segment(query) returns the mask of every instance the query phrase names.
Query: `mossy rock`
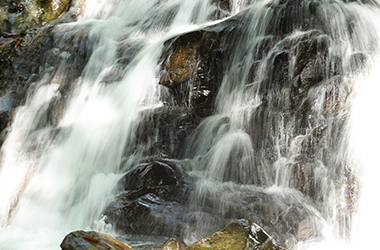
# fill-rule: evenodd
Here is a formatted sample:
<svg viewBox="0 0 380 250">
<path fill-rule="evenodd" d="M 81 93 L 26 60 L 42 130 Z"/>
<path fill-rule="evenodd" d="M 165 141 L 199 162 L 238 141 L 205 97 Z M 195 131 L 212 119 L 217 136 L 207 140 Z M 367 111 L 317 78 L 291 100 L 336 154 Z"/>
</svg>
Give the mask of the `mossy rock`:
<svg viewBox="0 0 380 250">
<path fill-rule="evenodd" d="M 271 236 L 266 233 L 261 227 L 254 223 L 250 221 L 246 220 L 239 220 L 239 221 L 232 223 L 225 228 L 209 237 L 204 238 L 195 243 L 187 248 L 185 250 L 204 250 L 208 249 L 221 250 L 243 250 L 247 249 L 260 250 L 284 250 L 284 248 L 278 246 Z"/>
<path fill-rule="evenodd" d="M 0 0 L 0 36 L 4 36 L 4 32 L 9 33 L 21 33 L 26 31 L 31 28 L 40 27 L 48 23 L 57 19 L 66 12 L 69 8 L 72 2 L 71 0 L 40 0 L 20 1 L 22 0 L 8 1 Z M 4 29 L 4 23 L 8 24 L 9 28 Z"/>
<path fill-rule="evenodd" d="M 167 240 L 160 248 L 156 249 L 157 250 L 182 250 L 186 249 L 187 245 L 180 239 L 174 237 Z"/>
<path fill-rule="evenodd" d="M 70 0 L 37 0 L 36 3 L 36 7 L 40 10 L 40 14 L 38 18 L 40 23 L 48 22 L 56 19 L 65 12 L 68 8 L 70 4 Z"/>
</svg>

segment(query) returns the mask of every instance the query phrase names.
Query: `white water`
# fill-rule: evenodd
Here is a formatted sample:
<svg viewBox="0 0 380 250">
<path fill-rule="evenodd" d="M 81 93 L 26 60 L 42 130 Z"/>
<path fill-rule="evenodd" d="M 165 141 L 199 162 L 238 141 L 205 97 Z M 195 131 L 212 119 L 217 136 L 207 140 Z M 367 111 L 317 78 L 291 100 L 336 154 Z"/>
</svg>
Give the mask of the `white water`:
<svg viewBox="0 0 380 250">
<path fill-rule="evenodd" d="M 170 37 L 178 27 L 205 21 L 204 14 L 194 20 L 189 16 L 183 22 L 181 18 L 174 20 L 167 31 L 154 30 L 154 25 L 162 30 L 161 24 L 147 24 L 146 27 L 153 26 L 148 32 L 144 31 L 144 22 L 167 21 L 170 20 L 150 20 L 153 15 L 165 14 L 169 9 L 176 9 L 180 13 L 195 13 L 195 1 L 180 2 L 172 1 L 159 5 L 153 1 L 145 1 L 137 0 L 124 3 L 104 1 L 104 3 L 88 2 L 88 6 L 97 6 L 97 9 L 87 9 L 80 23 L 58 26 L 57 31 L 80 33 L 80 29 L 90 26 L 89 38 L 95 43 L 93 52 L 81 78 L 77 80 L 78 88 L 57 128 L 69 130 L 63 139 L 55 145 L 50 133 L 55 128 L 35 129 L 50 100 L 59 94 L 57 89 L 64 76 L 57 73 L 50 81 L 49 74 L 49 68 L 45 69 L 46 77 L 35 84 L 35 90 L 26 104 L 19 109 L 13 123 L 12 130 L 3 147 L 4 155 L 3 166 L 1 170 L 1 214 L 0 249 L 57 249 L 64 236 L 71 231 L 81 229 L 93 229 L 102 231 L 110 227 L 99 221 L 103 208 L 112 197 L 112 192 L 120 176 L 120 165 L 125 144 L 130 137 L 140 109 L 160 104 L 157 98 L 159 90 L 157 84 L 157 60 L 161 53 L 163 41 Z M 131 67 L 124 70 L 128 73 L 119 83 L 107 86 L 101 82 L 103 78 L 117 63 L 115 58 L 117 45 L 138 42 L 143 47 L 131 63 Z M 64 60 L 67 53 L 56 50 Z M 29 151 L 29 144 L 37 149 Z M 130 26 L 135 21 L 138 25 Z M 12 210 L 11 221 L 9 215 Z M 95 21 L 93 17 L 101 20 Z"/>
<path fill-rule="evenodd" d="M 89 38 L 94 44 L 93 52 L 83 74 L 76 82 L 78 86 L 57 129 L 68 130 L 59 134 L 62 138 L 52 136 L 57 128 L 51 126 L 40 128 L 39 123 L 50 100 L 59 96 L 58 87 L 64 77 L 65 60 L 70 55 L 57 49 L 56 53 L 62 57 L 61 70 L 50 79 L 51 70 L 48 66 L 44 71 L 46 77 L 35 83 L 26 104 L 18 110 L 9 135 L 3 147 L 3 156 L 0 177 L 0 249 L 57 249 L 64 236 L 71 231 L 79 229 L 105 231 L 111 234 L 110 227 L 100 220 L 102 210 L 113 197 L 113 189 L 118 179 L 126 169 L 120 169 L 125 145 L 133 135 L 139 111 L 162 105 L 159 97 L 164 91 L 157 83 L 158 63 L 163 47 L 163 42 L 176 34 L 196 28 L 208 21 L 210 2 L 193 0 L 175 1 L 132 0 L 109 2 L 88 1 L 84 13 L 79 22 L 56 27 L 57 31 L 78 32 L 85 27 L 90 27 Z M 300 249 L 313 248 L 320 249 L 346 243 L 337 231 L 344 231 L 337 222 L 342 195 L 331 179 L 329 167 L 321 162 L 316 169 L 316 177 L 329 206 L 318 210 L 309 199 L 291 186 L 291 169 L 300 153 L 303 140 L 314 128 L 300 136 L 292 137 L 293 128 L 285 126 L 283 120 L 279 119 L 279 131 L 276 138 L 277 157 L 272 166 L 266 162 L 265 155 L 257 153 L 247 128 L 251 126 L 247 120 L 261 104 L 258 91 L 267 74 L 266 64 L 270 57 L 263 58 L 251 89 L 246 90 L 245 85 L 251 55 L 241 60 L 243 54 L 253 54 L 264 37 L 269 36 L 263 32 L 269 21 L 275 14 L 264 8 L 270 1 L 259 1 L 249 10 L 253 17 L 246 35 L 247 40 L 238 45 L 230 67 L 223 79 L 223 84 L 218 97 L 217 115 L 205 119 L 197 129 L 198 136 L 189 147 L 189 156 L 193 162 L 192 174 L 201 176 L 196 190 L 192 196 L 194 212 L 203 206 L 202 200 L 206 197 L 216 197 L 213 205 L 218 216 L 224 216 L 237 196 L 259 191 L 278 198 L 278 202 L 286 206 L 301 204 L 314 221 L 305 226 L 324 227 L 322 234 L 325 241 L 316 245 L 314 241 L 301 242 L 296 247 Z M 379 225 L 371 191 L 376 191 L 378 136 L 376 109 L 380 104 L 376 102 L 378 70 L 375 66 L 373 72 L 362 84 L 351 115 L 352 129 L 347 134 L 355 134 L 348 154 L 343 144 L 343 153 L 336 158 L 345 157 L 354 150 L 353 171 L 362 171 L 356 165 L 364 166 L 362 184 L 361 212 L 357 228 L 355 223 L 352 245 L 361 245 L 365 238 L 375 239 L 376 233 L 369 225 Z M 333 6 L 320 7 L 320 17 L 331 22 L 330 31 L 332 35 L 331 58 L 362 52 L 375 59 L 378 45 L 372 43 L 379 40 L 376 26 L 380 21 L 380 13 L 376 8 L 338 3 Z M 111 85 L 103 84 L 103 78 L 117 66 L 117 48 L 122 44 L 136 46 L 139 51 L 125 71 L 123 79 Z M 193 241 L 209 229 L 206 216 L 197 212 L 198 232 L 188 232 L 188 240 Z M 359 17 L 351 38 L 344 18 L 339 17 L 345 11 Z M 314 98 L 316 110 L 321 109 L 324 89 L 320 88 L 309 93 Z M 304 32 L 296 32 L 277 42 L 270 54 L 278 53 L 282 42 L 301 36 Z M 232 14 L 236 13 L 247 7 L 246 1 L 232 1 Z M 237 163 L 234 171 L 228 168 L 231 162 Z M 131 155 L 129 161 L 133 163 L 138 155 Z M 343 71 L 350 72 L 351 65 L 347 64 Z M 283 147 L 288 147 L 286 154 L 281 152 Z"/>
</svg>

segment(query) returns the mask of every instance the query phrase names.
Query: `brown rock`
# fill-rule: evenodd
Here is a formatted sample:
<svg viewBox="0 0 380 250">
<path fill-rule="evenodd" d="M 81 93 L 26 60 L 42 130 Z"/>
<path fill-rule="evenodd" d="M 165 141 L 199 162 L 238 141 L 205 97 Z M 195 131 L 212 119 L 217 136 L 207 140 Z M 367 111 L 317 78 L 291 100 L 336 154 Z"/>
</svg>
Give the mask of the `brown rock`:
<svg viewBox="0 0 380 250">
<path fill-rule="evenodd" d="M 61 246 L 62 250 L 87 250 L 91 249 L 92 250 L 131 250 L 133 249 L 126 244 L 108 235 L 92 231 L 87 232 L 83 231 L 75 231 L 67 235 L 63 241 L 60 246 Z"/>
</svg>

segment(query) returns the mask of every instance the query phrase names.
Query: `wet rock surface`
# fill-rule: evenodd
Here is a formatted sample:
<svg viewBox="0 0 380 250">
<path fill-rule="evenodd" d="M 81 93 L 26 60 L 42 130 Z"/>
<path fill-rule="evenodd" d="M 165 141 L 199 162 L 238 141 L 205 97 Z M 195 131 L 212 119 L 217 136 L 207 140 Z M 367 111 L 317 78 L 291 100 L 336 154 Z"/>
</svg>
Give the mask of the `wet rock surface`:
<svg viewBox="0 0 380 250">
<path fill-rule="evenodd" d="M 141 114 L 141 119 L 136 129 L 135 134 L 134 143 L 128 144 L 125 150 L 125 155 L 129 155 L 137 149 L 142 149 L 142 158 L 148 161 L 164 159 L 165 158 L 174 158 L 178 157 L 179 151 L 186 138 L 199 124 L 207 111 L 191 109 L 184 107 L 162 106 L 153 110 L 146 111 Z"/>
<path fill-rule="evenodd" d="M 206 238 L 202 239 L 188 247 L 187 250 L 215 249 L 225 249 L 236 250 L 240 249 L 275 250 L 284 250 L 284 248 L 280 247 L 260 226 L 247 220 L 239 220 L 239 221 L 232 223 L 223 229 L 217 232 L 211 236 Z"/>
<path fill-rule="evenodd" d="M 65 237 L 60 246 L 62 250 L 86 250 L 90 249 L 103 250 L 133 250 L 128 245 L 118 240 L 111 236 L 93 231 L 76 231 L 72 232 Z"/>
<path fill-rule="evenodd" d="M 180 236 L 182 228 L 183 220 L 187 210 L 187 198 L 192 186 L 192 180 L 181 168 L 181 166 L 173 162 L 163 161 L 157 161 L 149 164 L 141 164 L 124 175 L 119 183 L 122 192 L 116 198 L 105 210 L 104 214 L 109 222 L 113 224 L 116 229 L 128 234 L 143 234 L 165 236 Z"/>
<path fill-rule="evenodd" d="M 181 35 L 167 41 L 166 45 L 170 47 L 164 52 L 163 57 L 161 76 L 159 84 L 168 87 L 172 95 L 171 99 L 167 100 L 168 104 L 173 104 L 177 106 L 185 106 L 202 110 L 210 115 L 213 109 L 216 95 L 222 80 L 228 53 L 226 53 L 232 46 L 226 38 L 235 34 L 236 23 L 244 17 L 244 12 L 224 22 L 206 28 Z"/>
<path fill-rule="evenodd" d="M 187 247 L 186 243 L 182 240 L 177 238 L 170 238 L 160 247 L 158 248 L 153 249 L 156 250 L 185 250 Z"/>
</svg>

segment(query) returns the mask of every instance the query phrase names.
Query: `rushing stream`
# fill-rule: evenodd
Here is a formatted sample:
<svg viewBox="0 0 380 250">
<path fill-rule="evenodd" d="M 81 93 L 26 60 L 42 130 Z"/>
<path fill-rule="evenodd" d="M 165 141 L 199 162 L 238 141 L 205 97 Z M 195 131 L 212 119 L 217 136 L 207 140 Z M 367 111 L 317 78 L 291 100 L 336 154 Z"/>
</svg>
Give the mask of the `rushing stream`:
<svg viewBox="0 0 380 250">
<path fill-rule="evenodd" d="M 117 184 L 123 174 L 141 164 L 156 160 L 165 160 L 180 165 L 193 182 L 183 214 L 176 216 L 182 221 L 176 232 L 189 244 L 220 229 L 234 219 L 247 218 L 261 225 L 284 246 L 295 249 L 315 249 L 363 246 L 363 242 L 376 244 L 377 232 L 371 228 L 379 223 L 375 202 L 379 164 L 376 156 L 379 150 L 378 108 L 380 37 L 380 9 L 377 2 L 290 0 L 225 1 L 185 0 L 88 0 L 76 22 L 55 25 L 51 30 L 53 44 L 28 90 L 26 101 L 15 113 L 2 149 L 0 180 L 0 250 L 58 249 L 64 236 L 74 230 L 94 230 L 116 235 L 115 226 L 104 215 L 106 207 L 122 192 Z M 190 90 L 172 90 L 163 84 L 162 67 L 165 55 L 175 44 L 172 39 L 197 30 L 223 34 L 212 42 L 222 48 L 214 50 L 224 55 L 217 76 L 209 76 L 211 69 L 199 79 L 192 78 L 187 81 Z M 184 117 L 200 105 L 192 101 L 199 94 L 212 104 L 188 126 L 167 127 L 164 134 L 161 130 L 172 117 L 156 122 L 158 112 L 184 110 L 177 116 Z M 119 229 L 119 236 L 136 249 L 151 239 L 122 234 Z M 208 78 L 217 85 L 214 89 L 197 91 L 197 81 Z M 76 49 L 84 56 L 85 65 L 77 64 Z M 198 58 L 193 70 L 198 71 L 204 61 Z M 178 100 L 171 95 L 186 91 Z M 185 137 L 177 139 L 177 131 L 183 131 Z M 81 72 L 74 77 L 73 68 Z M 211 55 L 207 60 L 219 59 Z"/>
</svg>

